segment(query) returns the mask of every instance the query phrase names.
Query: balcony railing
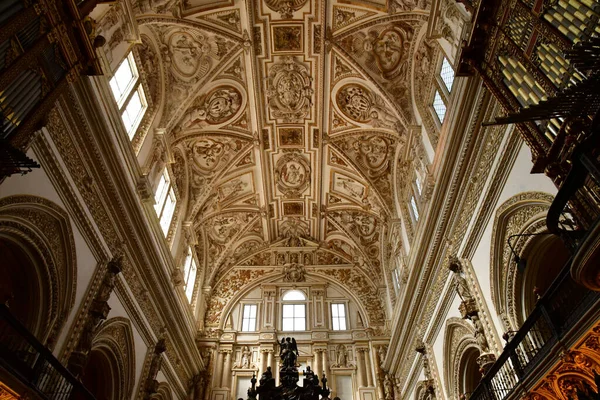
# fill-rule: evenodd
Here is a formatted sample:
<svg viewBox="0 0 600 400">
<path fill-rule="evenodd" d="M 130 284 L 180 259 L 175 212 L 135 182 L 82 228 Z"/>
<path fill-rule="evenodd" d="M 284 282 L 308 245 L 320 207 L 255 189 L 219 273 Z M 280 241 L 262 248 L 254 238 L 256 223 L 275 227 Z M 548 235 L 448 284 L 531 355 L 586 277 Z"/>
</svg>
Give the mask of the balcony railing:
<svg viewBox="0 0 600 400">
<path fill-rule="evenodd" d="M 0 370 L 3 369 L 20 381 L 34 393 L 42 399 L 61 400 L 66 400 L 74 397 L 82 399 L 94 400 L 95 398 L 53 355 L 50 350 L 40 343 L 10 312 L 6 305 L 0 303 Z"/>
<path fill-rule="evenodd" d="M 564 335 L 591 309 L 600 302 L 600 292 L 588 290 L 577 283 L 570 277 L 570 260 L 543 297 L 538 302 L 534 310 L 521 327 L 509 341 L 506 345 L 503 352 L 487 373 L 469 398 L 474 399 L 486 399 L 501 400 L 507 398 L 532 371 L 537 368 Z"/>
</svg>

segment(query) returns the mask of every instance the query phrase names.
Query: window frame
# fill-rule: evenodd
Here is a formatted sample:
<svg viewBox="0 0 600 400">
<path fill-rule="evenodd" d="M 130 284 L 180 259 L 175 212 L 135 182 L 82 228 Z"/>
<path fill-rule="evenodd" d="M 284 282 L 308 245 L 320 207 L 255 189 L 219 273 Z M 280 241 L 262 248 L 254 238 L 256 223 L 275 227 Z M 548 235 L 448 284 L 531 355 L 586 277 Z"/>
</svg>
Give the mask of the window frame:
<svg viewBox="0 0 600 400">
<path fill-rule="evenodd" d="M 130 140 L 134 138 L 138 128 L 148 109 L 148 103 L 145 92 L 142 85 L 138 68 L 132 50 L 128 53 L 117 67 L 109 81 L 109 86 L 117 105 L 123 126 Z M 116 77 L 118 70 L 123 66 L 126 61 L 128 63 L 132 78 L 127 84 L 124 91 L 119 94 L 119 98 L 117 98 L 117 93 L 115 93 L 112 82 Z M 123 116 L 135 93 L 137 93 L 142 107 L 139 113 L 138 112 L 129 129 L 125 124 Z"/>
<path fill-rule="evenodd" d="M 305 332 L 310 330 L 309 321 L 309 315 L 308 298 L 307 291 L 296 288 L 289 288 L 283 290 L 280 295 L 280 305 L 279 309 L 281 314 L 281 319 L 279 317 L 280 331 L 285 332 Z M 295 291 L 300 293 L 304 296 L 304 300 L 283 300 L 286 294 L 293 291 Z M 302 306 L 304 310 L 304 317 L 295 317 L 295 307 L 296 306 Z M 285 317 L 284 310 L 285 306 L 294 306 L 292 309 L 293 310 L 293 317 Z M 292 330 L 284 329 L 284 319 L 292 319 Z M 295 329 L 296 321 L 298 319 L 304 319 L 304 329 Z"/>
<path fill-rule="evenodd" d="M 155 199 L 154 209 L 156 213 L 160 227 L 166 239 L 168 235 L 169 229 L 173 222 L 178 201 L 167 167 L 165 166 L 160 176 L 159 182 L 155 190 L 155 194 L 154 201 Z M 165 208 L 170 198 L 173 198 L 173 206 L 170 212 L 169 221 L 166 225 L 163 220 Z M 161 194 L 159 202 L 158 191 L 161 186 L 161 182 L 164 177 L 165 181 L 165 188 Z"/>
<path fill-rule="evenodd" d="M 257 332 L 258 330 L 259 305 L 256 303 L 241 303 L 241 311 L 240 332 L 246 333 Z M 245 316 L 246 307 L 255 307 L 255 315 L 253 319 L 252 317 L 246 318 Z M 254 329 L 244 330 L 244 322 L 246 319 L 250 321 L 254 321 Z"/>
<path fill-rule="evenodd" d="M 438 64 L 436 71 L 431 97 L 430 109 L 438 124 L 438 128 L 440 129 L 446 119 L 452 97 L 452 90 L 455 86 L 456 82 L 456 72 L 454 67 L 445 54 L 442 53 L 442 57 Z M 449 90 L 441 74 L 444 65 L 444 61 L 447 61 L 448 67 L 449 65 L 453 72 L 452 84 Z M 436 101 L 436 97 L 439 93 L 439 98 L 445 109 L 443 118 L 441 119 L 435 107 Z"/>
<path fill-rule="evenodd" d="M 192 250 L 193 249 L 188 245 L 186 255 L 184 259 L 184 264 L 182 272 L 183 274 L 183 286 L 184 294 L 191 305 L 194 298 L 196 282 L 198 278 L 198 267 L 194 256 Z M 190 281 L 190 275 L 193 271 L 194 275 L 193 282 Z M 193 270 L 190 268 L 192 265 L 195 266 Z M 193 285 L 189 286 L 191 282 Z M 191 291 L 189 290 L 191 287 Z"/>
<path fill-rule="evenodd" d="M 330 312 L 331 330 L 338 332 L 349 331 L 348 314 L 348 305 L 346 301 L 332 300 L 329 307 Z M 334 306 L 342 306 L 344 315 L 340 317 L 340 316 L 335 317 L 333 310 Z M 334 319 L 338 319 L 338 322 L 343 321 L 344 328 L 335 329 Z"/>
<path fill-rule="evenodd" d="M 420 205 L 415 194 L 411 192 L 408 202 L 413 224 L 417 225 L 421 216 L 419 208 L 420 208 Z"/>
</svg>

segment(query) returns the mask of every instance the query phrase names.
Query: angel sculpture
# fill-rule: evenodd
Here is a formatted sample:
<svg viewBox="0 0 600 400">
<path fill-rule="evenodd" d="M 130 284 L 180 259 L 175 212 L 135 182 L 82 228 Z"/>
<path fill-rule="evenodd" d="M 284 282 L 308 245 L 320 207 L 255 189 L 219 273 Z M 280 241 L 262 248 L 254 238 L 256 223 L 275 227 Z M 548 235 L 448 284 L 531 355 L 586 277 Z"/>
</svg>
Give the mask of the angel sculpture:
<svg viewBox="0 0 600 400">
<path fill-rule="evenodd" d="M 292 369 L 295 367 L 297 358 L 299 354 L 295 338 L 291 338 L 287 337 L 281 339 L 280 348 L 280 358 L 282 361 L 283 368 L 287 368 Z"/>
</svg>

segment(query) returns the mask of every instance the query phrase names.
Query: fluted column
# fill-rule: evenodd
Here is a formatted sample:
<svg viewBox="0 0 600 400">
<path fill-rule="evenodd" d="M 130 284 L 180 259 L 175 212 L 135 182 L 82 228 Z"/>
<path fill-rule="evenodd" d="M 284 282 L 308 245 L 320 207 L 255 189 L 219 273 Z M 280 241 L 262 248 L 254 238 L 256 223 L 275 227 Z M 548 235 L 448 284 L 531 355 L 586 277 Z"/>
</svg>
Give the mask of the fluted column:
<svg viewBox="0 0 600 400">
<path fill-rule="evenodd" d="M 356 351 L 357 370 L 359 387 L 365 387 L 366 385 L 365 373 L 364 360 L 364 349 L 362 348 L 357 348 Z"/>
<path fill-rule="evenodd" d="M 313 368 L 315 373 L 320 377 L 321 377 L 322 371 L 322 359 L 321 354 L 322 350 L 317 348 L 314 352 L 314 364 Z"/>
<path fill-rule="evenodd" d="M 374 386 L 373 379 L 373 372 L 370 354 L 370 350 L 368 348 L 364 350 L 365 361 L 365 365 L 367 380 L 367 384 L 370 388 Z"/>
<path fill-rule="evenodd" d="M 226 350 L 225 353 L 225 359 L 222 376 L 221 387 L 224 388 L 229 388 L 231 383 L 231 379 L 232 365 L 231 359 L 232 351 L 230 350 Z"/>
<path fill-rule="evenodd" d="M 258 375 L 257 379 L 259 379 L 266 370 L 267 366 L 267 354 L 266 350 L 262 349 L 261 348 L 260 355 L 260 359 Z"/>
<path fill-rule="evenodd" d="M 267 367 L 271 367 L 271 368 L 273 375 L 278 375 L 277 373 L 277 369 L 274 365 L 273 360 L 273 350 L 267 350 Z"/>
<path fill-rule="evenodd" d="M 213 386 L 216 387 L 220 387 L 221 383 L 221 378 L 223 374 L 223 363 L 224 353 L 223 351 L 219 351 L 218 353 L 216 366 L 215 367 L 215 373 L 213 381 Z"/>
<path fill-rule="evenodd" d="M 327 375 L 329 380 L 329 378 L 328 361 L 328 356 L 327 351 L 328 350 L 324 349 L 322 351 L 322 371 L 320 371 L 320 377 L 323 378 L 322 374 L 323 375 Z"/>
</svg>

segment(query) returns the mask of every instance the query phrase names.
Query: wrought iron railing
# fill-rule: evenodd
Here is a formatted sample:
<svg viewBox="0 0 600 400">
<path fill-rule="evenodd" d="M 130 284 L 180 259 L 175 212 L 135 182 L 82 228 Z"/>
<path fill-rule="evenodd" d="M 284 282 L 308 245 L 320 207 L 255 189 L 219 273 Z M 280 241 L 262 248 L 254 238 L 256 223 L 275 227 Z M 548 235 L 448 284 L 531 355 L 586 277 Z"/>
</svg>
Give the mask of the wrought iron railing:
<svg viewBox="0 0 600 400">
<path fill-rule="evenodd" d="M 6 305 L 0 303 L 0 367 L 11 374 L 15 378 L 19 380 L 31 390 L 43 399 L 60 400 L 66 400 L 74 397 L 82 399 L 94 400 L 95 398 L 53 355 L 50 350 L 40 343 L 11 313 Z"/>
<path fill-rule="evenodd" d="M 551 350 L 585 313 L 600 302 L 600 292 L 591 291 L 581 286 L 570 277 L 570 260 L 543 297 L 538 302 L 533 311 L 521 327 L 509 340 L 502 353 L 481 381 L 469 399 L 501 400 L 507 398 L 526 377 L 545 360 Z"/>
</svg>

